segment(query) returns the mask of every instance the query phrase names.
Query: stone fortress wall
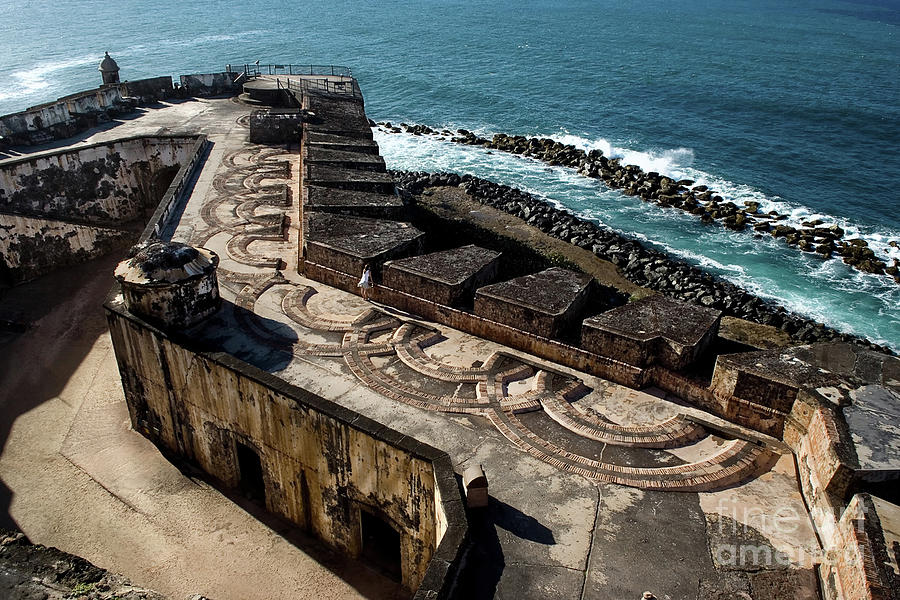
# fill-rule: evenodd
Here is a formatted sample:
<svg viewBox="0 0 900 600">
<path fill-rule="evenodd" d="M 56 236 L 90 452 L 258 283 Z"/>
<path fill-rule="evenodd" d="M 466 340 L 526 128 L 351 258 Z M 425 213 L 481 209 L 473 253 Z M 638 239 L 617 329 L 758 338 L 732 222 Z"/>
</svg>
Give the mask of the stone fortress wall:
<svg viewBox="0 0 900 600">
<path fill-rule="evenodd" d="M 117 283 L 105 307 L 133 426 L 169 455 L 196 464 L 226 487 L 242 489 L 271 511 L 354 558 L 363 552 L 363 530 L 375 520 L 396 532 L 399 538 L 398 577 L 404 588 L 423 598 L 444 597 L 459 563 L 467 528 L 458 482 L 446 454 L 300 388 L 291 385 L 225 353 L 210 353 L 158 319 L 152 322 L 126 308 Z M 172 234 L 170 229 L 189 198 L 192 178 L 207 154 L 206 136 L 168 137 L 150 136 L 87 146 L 76 151 L 58 152 L 4 164 L 12 210 L 69 219 L 79 214 L 86 227 L 99 228 L 101 224 L 145 223 L 147 209 L 155 208 L 138 241 L 143 245 Z M 145 162 L 152 173 L 167 170 L 164 183 L 147 188 L 139 170 Z M 222 77 L 187 77 L 193 88 L 207 83 L 219 92 Z M 95 193 L 109 186 L 109 195 Z"/>
<path fill-rule="evenodd" d="M 446 454 L 405 437 L 380 424 L 284 382 L 224 353 L 209 354 L 192 348 L 188 339 L 164 333 L 131 314 L 118 299 L 107 303 L 108 318 L 133 426 L 167 453 L 192 462 L 231 489 L 249 486 L 246 459 L 248 451 L 258 458 L 263 488 L 255 491 L 268 510 L 287 519 L 332 546 L 354 557 L 362 552 L 361 521 L 369 514 L 389 524 L 400 536 L 400 561 L 403 586 L 412 591 L 422 588 L 424 580 L 440 592 L 448 565 L 456 562 L 465 521 L 458 486 Z"/>
<path fill-rule="evenodd" d="M 147 136 L 88 145 L 72 150 L 54 151 L 3 162 L 0 166 L 0 244 L 0 279 L 8 284 L 21 282 L 41 275 L 51 268 L 83 262 L 104 254 L 116 246 L 136 239 L 137 234 L 181 170 L 201 149 L 196 136 Z"/>
</svg>

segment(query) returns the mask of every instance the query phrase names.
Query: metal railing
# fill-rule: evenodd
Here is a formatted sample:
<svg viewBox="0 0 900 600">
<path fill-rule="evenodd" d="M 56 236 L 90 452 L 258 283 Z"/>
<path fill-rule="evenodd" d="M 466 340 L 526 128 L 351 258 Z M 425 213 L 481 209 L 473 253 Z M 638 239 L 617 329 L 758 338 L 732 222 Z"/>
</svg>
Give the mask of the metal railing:
<svg viewBox="0 0 900 600">
<path fill-rule="evenodd" d="M 248 76 L 258 76 L 263 74 L 272 75 L 309 75 L 332 76 L 352 77 L 352 73 L 350 67 L 335 65 L 307 65 L 285 64 L 263 64 L 253 63 L 240 66 L 228 65 L 226 70 L 230 72 L 235 72 L 235 66 L 242 71 Z"/>
<path fill-rule="evenodd" d="M 311 93 L 323 93 L 357 97 L 361 97 L 361 93 L 356 82 L 352 77 L 342 75 L 340 79 L 303 79 L 297 80 L 276 78 L 276 84 L 278 88 L 290 91 L 301 95 Z"/>
</svg>

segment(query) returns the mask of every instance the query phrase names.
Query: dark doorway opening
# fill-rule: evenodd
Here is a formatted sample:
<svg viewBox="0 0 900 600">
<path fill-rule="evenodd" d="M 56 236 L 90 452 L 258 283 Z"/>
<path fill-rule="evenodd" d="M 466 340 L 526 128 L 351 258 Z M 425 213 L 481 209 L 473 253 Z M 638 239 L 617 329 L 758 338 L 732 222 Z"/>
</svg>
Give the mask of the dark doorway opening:
<svg viewBox="0 0 900 600">
<path fill-rule="evenodd" d="M 265 504 L 265 485 L 262 466 L 260 458 L 255 449 L 238 442 L 236 446 L 237 459 L 240 476 L 239 488 L 246 497 L 261 504 Z"/>
<path fill-rule="evenodd" d="M 361 509 L 360 516 L 362 543 L 362 558 L 377 570 L 396 581 L 401 581 L 402 577 L 400 549 L 400 534 L 389 524 L 380 518 Z"/>
</svg>

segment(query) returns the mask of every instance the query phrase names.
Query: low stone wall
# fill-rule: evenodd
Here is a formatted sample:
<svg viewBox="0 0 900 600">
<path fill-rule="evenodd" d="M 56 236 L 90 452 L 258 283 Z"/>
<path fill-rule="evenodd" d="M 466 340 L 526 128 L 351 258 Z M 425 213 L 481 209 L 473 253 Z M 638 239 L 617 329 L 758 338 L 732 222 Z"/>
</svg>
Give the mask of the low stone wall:
<svg viewBox="0 0 900 600">
<path fill-rule="evenodd" d="M 124 82 L 119 85 L 122 95 L 128 97 L 136 98 L 140 104 L 147 104 L 171 97 L 175 94 L 171 75 L 156 77 Z"/>
<path fill-rule="evenodd" d="M 532 354 L 539 357 L 637 389 L 650 385 L 654 385 L 681 398 L 692 405 L 728 419 L 737 424 L 771 436 L 780 437 L 785 423 L 786 412 L 712 389 L 701 382 L 679 374 L 661 366 L 652 366 L 646 369 L 527 331 L 460 309 L 452 307 L 384 285 L 378 285 L 371 296 L 376 300 L 425 318 Z M 308 256 L 302 274 L 312 279 L 352 293 L 358 293 L 357 277 L 315 262 Z"/>
<path fill-rule="evenodd" d="M 714 414 L 723 415 L 724 411 L 723 404 L 708 387 L 704 386 L 698 381 L 659 366 L 654 366 L 647 369 L 648 375 L 648 382 L 662 390 L 672 394 L 690 404 Z M 750 427 L 747 423 L 738 422 L 737 424 Z"/>
<path fill-rule="evenodd" d="M 181 136 L 146 136 L 125 138 L 111 142 L 94 144 L 57 152 L 41 154 L 3 163 L 0 167 L 0 212 L 56 219 L 74 219 L 103 226 L 116 226 L 145 217 L 148 211 L 155 207 L 182 164 L 188 162 L 196 138 Z"/>
<path fill-rule="evenodd" d="M 131 111 L 132 107 L 123 101 L 121 92 L 118 86 L 102 86 L 102 87 L 73 94 L 59 99 L 53 102 L 35 106 L 23 111 L 6 115 L 0 117 L 0 136 L 6 137 L 6 142 L 13 145 L 32 145 L 69 137 L 117 114 Z"/>
<path fill-rule="evenodd" d="M 300 526 L 332 546 L 354 556 L 361 554 L 363 513 L 375 516 L 400 534 L 402 584 L 423 598 L 439 598 L 453 575 L 466 529 L 462 498 L 447 455 L 223 353 L 208 353 L 192 347 L 189 340 L 166 334 L 130 314 L 111 293 L 105 308 L 133 426 L 170 454 L 193 461 L 229 488 L 247 484 L 247 474 L 241 474 L 241 453 L 253 452 L 261 465 L 266 508 Z"/>
<path fill-rule="evenodd" d="M 180 76 L 180 84 L 187 94 L 197 97 L 211 96 L 227 94 L 236 94 L 241 90 L 241 86 L 235 84 L 235 80 L 240 73 L 234 72 L 218 72 L 216 73 L 188 74 Z"/>
<path fill-rule="evenodd" d="M 167 227 L 175 227 L 171 222 L 171 218 L 178 208 L 183 206 L 189 195 L 192 180 L 195 173 L 206 157 L 209 144 L 206 135 L 195 136 L 186 156 L 162 198 L 139 239 L 140 244 L 152 238 L 158 238 Z"/>
</svg>

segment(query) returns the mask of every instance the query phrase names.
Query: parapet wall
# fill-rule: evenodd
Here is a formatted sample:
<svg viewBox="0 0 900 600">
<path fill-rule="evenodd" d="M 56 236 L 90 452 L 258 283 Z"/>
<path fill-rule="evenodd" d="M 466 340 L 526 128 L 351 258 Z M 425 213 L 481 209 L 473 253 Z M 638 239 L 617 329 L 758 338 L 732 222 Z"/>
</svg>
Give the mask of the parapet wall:
<svg viewBox="0 0 900 600">
<path fill-rule="evenodd" d="M 172 77 L 169 75 L 138 80 L 122 82 L 119 86 L 123 96 L 137 99 L 140 104 L 147 104 L 171 97 L 174 92 Z"/>
<path fill-rule="evenodd" d="M 235 72 L 218 72 L 216 73 L 188 74 L 180 76 L 180 84 L 187 94 L 194 96 L 210 96 L 234 93 L 240 90 L 241 86 L 235 83 L 235 79 L 238 77 L 239 73 Z"/>
<path fill-rule="evenodd" d="M 292 521 L 334 547 L 357 557 L 362 551 L 362 521 L 364 513 L 380 519 L 400 534 L 402 584 L 422 598 L 441 598 L 465 536 L 466 526 L 461 496 L 447 455 L 223 353 L 208 353 L 192 348 L 187 340 L 173 338 L 130 314 L 119 299 L 111 299 L 105 307 L 133 426 L 167 452 L 192 461 L 229 488 L 246 484 L 246 473 L 242 477 L 239 455 L 242 447 L 252 449 L 261 464 L 266 509 Z"/>
<path fill-rule="evenodd" d="M 29 145 L 42 143 L 47 141 L 69 137 L 96 124 L 101 115 L 107 117 L 119 107 L 124 111 L 132 109 L 124 103 L 119 86 L 102 86 L 102 87 L 77 93 L 61 98 L 54 102 L 38 105 L 23 111 L 0 117 L 0 134 L 10 143 L 16 145 Z"/>
<path fill-rule="evenodd" d="M 17 146 L 30 146 L 67 138 L 121 115 L 133 112 L 136 106 L 150 104 L 175 96 L 182 97 L 186 95 L 201 97 L 237 93 L 241 87 L 234 83 L 238 73 L 221 72 L 215 73 L 181 75 L 180 80 L 181 90 L 176 89 L 170 76 L 162 76 L 105 85 L 96 88 L 75 93 L 45 104 L 37 105 L 16 113 L 0 116 L 0 143 Z"/>
<path fill-rule="evenodd" d="M 0 167 L 0 211 L 17 214 L 62 219 L 73 219 L 104 226 L 120 226 L 124 223 L 146 217 L 149 210 L 154 209 L 182 164 L 187 162 L 196 138 L 192 136 L 145 136 L 125 138 L 111 142 L 88 145 L 69 150 L 37 155 L 3 163 Z"/>
<path fill-rule="evenodd" d="M 375 288 L 374 297 L 379 301 L 438 323 L 524 351 L 543 358 L 635 388 L 642 388 L 647 380 L 647 372 L 637 367 L 586 351 L 580 348 L 552 339 L 539 336 L 475 314 L 469 311 L 451 307 L 402 291 L 380 285 Z M 352 292 L 357 292 L 357 278 L 313 262 L 306 262 L 303 275 L 327 285 Z"/>
</svg>

